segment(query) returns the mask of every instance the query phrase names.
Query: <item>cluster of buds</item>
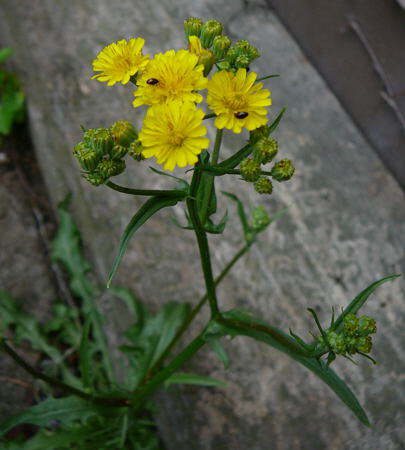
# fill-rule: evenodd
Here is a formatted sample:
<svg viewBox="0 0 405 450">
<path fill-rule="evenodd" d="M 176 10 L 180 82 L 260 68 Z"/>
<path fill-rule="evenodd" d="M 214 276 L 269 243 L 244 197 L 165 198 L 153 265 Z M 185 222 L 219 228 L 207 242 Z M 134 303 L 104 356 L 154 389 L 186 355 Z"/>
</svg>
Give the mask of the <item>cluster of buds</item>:
<svg viewBox="0 0 405 450">
<path fill-rule="evenodd" d="M 273 185 L 270 177 L 279 182 L 286 181 L 293 176 L 295 169 L 292 163 L 289 159 L 281 159 L 274 164 L 270 171 L 263 175 L 262 166 L 272 162 L 278 152 L 278 144 L 277 140 L 269 137 L 269 126 L 263 126 L 250 133 L 250 143 L 253 147 L 252 157 L 245 158 L 240 165 L 240 170 L 243 180 L 254 183 L 255 190 L 260 194 L 271 194 L 273 190 Z"/>
<path fill-rule="evenodd" d="M 228 50 L 223 59 L 218 65 L 222 69 L 235 71 L 240 68 L 244 68 L 248 69 L 252 61 L 260 57 L 260 54 L 256 47 L 252 46 L 247 40 L 237 40 Z"/>
<path fill-rule="evenodd" d="M 370 335 L 376 333 L 377 329 L 375 320 L 365 315 L 364 315 L 359 318 L 354 314 L 347 314 L 343 321 L 343 329 L 339 332 L 334 331 L 332 327 L 324 333 L 324 336 L 319 336 L 318 339 L 320 345 L 325 346 L 331 350 L 335 354 L 344 356 L 357 354 L 367 355 L 372 350 L 372 339 Z M 334 359 L 334 354 L 331 358 Z"/>
<path fill-rule="evenodd" d="M 77 158 L 80 164 L 85 171 L 85 179 L 93 185 L 97 186 L 105 183 L 111 177 L 121 174 L 125 169 L 126 165 L 123 158 L 129 153 L 133 158 L 138 160 L 142 159 L 141 149 L 137 141 L 137 132 L 134 126 L 128 121 L 116 121 L 109 129 L 103 128 L 93 129 L 89 129 L 84 132 L 83 140 L 76 145 L 73 151 L 73 155 Z"/>
</svg>

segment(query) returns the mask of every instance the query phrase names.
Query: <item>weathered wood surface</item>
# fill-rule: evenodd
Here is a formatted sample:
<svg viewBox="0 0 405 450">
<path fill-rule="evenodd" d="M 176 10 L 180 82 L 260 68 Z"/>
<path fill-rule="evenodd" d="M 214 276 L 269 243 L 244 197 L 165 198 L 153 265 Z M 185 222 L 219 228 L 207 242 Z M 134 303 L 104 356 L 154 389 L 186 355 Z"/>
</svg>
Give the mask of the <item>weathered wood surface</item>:
<svg viewBox="0 0 405 450">
<path fill-rule="evenodd" d="M 281 73 L 282 77 L 271 81 L 275 112 L 287 104 L 288 115 L 277 133 L 283 155 L 295 159 L 297 174 L 292 182 L 277 186 L 272 199 L 264 201 L 273 212 L 290 204 L 289 212 L 266 233 L 219 289 L 222 308 L 249 308 L 278 326 L 304 333 L 312 324 L 304 310 L 310 306 L 318 307 L 325 321 L 332 305 L 340 307 L 374 279 L 403 270 L 405 223 L 404 196 L 316 72 L 272 13 L 259 1 L 139 1 L 75 0 L 54 2 L 50 0 L 3 0 L 0 4 L 0 40 L 16 50 L 16 68 L 23 79 L 28 96 L 32 132 L 49 191 L 55 204 L 71 190 L 74 194 L 74 212 L 100 276 L 103 280 L 112 262 L 119 235 L 140 202 L 101 188 L 92 188 L 82 181 L 70 149 L 80 137 L 79 123 L 87 127 L 107 125 L 120 118 L 139 121 L 143 113 L 131 108 L 131 87 L 109 88 L 89 79 L 91 60 L 103 45 L 124 36 L 143 35 L 150 52 L 182 46 L 181 20 L 190 14 L 223 19 L 232 38 L 248 38 L 258 45 L 264 55 L 256 67 L 263 73 Z M 370 414 L 374 429 L 364 429 L 325 386 L 286 357 L 241 337 L 226 345 L 232 354 L 231 369 L 226 373 L 208 350 L 194 360 L 192 369 L 228 380 L 227 389 L 184 388 L 159 397 L 159 421 L 164 439 L 169 449 L 375 449 L 396 449 L 401 447 L 401 374 L 404 368 L 401 344 L 403 284 L 396 282 L 380 289 L 367 306 L 367 313 L 380 319 L 374 354 L 380 365 L 373 368 L 363 360 L 357 368 L 344 361 L 335 363 L 337 371 L 352 386 Z M 116 281 L 130 286 L 153 306 L 175 299 L 195 301 L 204 290 L 193 235 L 172 226 L 168 211 L 152 219 L 131 242 Z M 215 270 L 219 270 L 240 245 L 238 222 L 232 218 L 223 240 L 211 238 Z M 166 181 L 154 175 L 144 166 L 132 164 L 118 182 L 135 186 L 162 186 Z M 250 186 L 234 179 L 221 178 L 220 187 L 236 193 L 252 203 L 262 202 Z M 108 305 L 111 321 L 118 325 L 126 319 L 113 302 Z M 227 137 L 227 153 L 243 144 L 243 137 Z M 174 211 L 181 220 L 181 207 Z"/>
</svg>

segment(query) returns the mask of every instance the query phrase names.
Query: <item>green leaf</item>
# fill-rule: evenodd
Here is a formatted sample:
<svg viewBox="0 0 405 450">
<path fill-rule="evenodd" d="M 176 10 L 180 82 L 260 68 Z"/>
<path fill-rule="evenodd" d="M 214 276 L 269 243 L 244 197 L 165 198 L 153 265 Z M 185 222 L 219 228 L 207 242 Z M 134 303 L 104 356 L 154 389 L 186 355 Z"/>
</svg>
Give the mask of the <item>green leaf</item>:
<svg viewBox="0 0 405 450">
<path fill-rule="evenodd" d="M 249 144 L 245 146 L 233 155 L 220 163 L 216 165 L 216 167 L 227 170 L 229 169 L 233 169 L 239 165 L 241 161 L 247 157 L 252 153 L 253 149 L 253 147 Z"/>
<path fill-rule="evenodd" d="M 363 290 L 359 295 L 355 297 L 335 321 L 331 329 L 338 331 L 342 330 L 343 326 L 343 321 L 347 314 L 356 314 L 368 299 L 370 295 L 374 292 L 376 288 L 387 282 L 396 279 L 402 275 L 392 275 L 383 278 L 373 283 Z"/>
<path fill-rule="evenodd" d="M 0 64 L 2 64 L 11 56 L 12 52 L 11 48 L 3 48 L 1 49 L 0 50 Z"/>
<path fill-rule="evenodd" d="M 222 191 L 223 194 L 235 202 L 236 202 L 237 206 L 237 212 L 240 219 L 245 237 L 251 234 L 251 228 L 248 222 L 248 220 L 243 203 L 241 201 L 236 195 L 225 191 Z"/>
<path fill-rule="evenodd" d="M 228 220 L 228 212 L 226 211 L 224 215 L 220 221 L 216 224 L 213 222 L 211 218 L 208 218 L 206 223 L 204 227 L 204 229 L 207 233 L 214 234 L 222 234 L 226 226 L 226 224 Z"/>
<path fill-rule="evenodd" d="M 151 217 L 160 210 L 166 207 L 173 206 L 181 199 L 174 196 L 174 198 L 162 196 L 156 196 L 146 201 L 132 218 L 125 230 L 120 241 L 119 250 L 114 262 L 108 278 L 107 287 L 109 287 L 122 259 L 129 241 L 136 231 Z"/>
<path fill-rule="evenodd" d="M 214 352 L 216 354 L 223 364 L 225 369 L 229 368 L 230 361 L 228 356 L 219 338 L 213 337 L 209 338 L 207 338 L 207 341 L 210 346 Z"/>
<path fill-rule="evenodd" d="M 269 128 L 269 132 L 270 134 L 273 133 L 278 126 L 283 116 L 287 109 L 285 106 L 280 112 L 276 118 L 271 124 Z"/>
<path fill-rule="evenodd" d="M 278 350 L 286 354 L 314 373 L 332 389 L 335 393 L 352 411 L 361 422 L 367 426 L 371 426 L 366 414 L 353 393 L 350 389 L 335 373 L 326 363 L 313 357 L 308 356 L 308 353 L 289 336 L 280 330 L 240 311 L 232 310 L 223 314 L 223 319 L 216 320 L 211 322 L 207 329 L 205 339 L 227 335 L 233 336 L 244 335 L 265 343 Z"/>
<path fill-rule="evenodd" d="M 166 388 L 173 384 L 184 384 L 206 386 L 225 387 L 226 383 L 220 380 L 211 377 L 203 376 L 197 374 L 187 373 L 177 372 L 179 373 L 175 373 L 165 380 L 164 385 Z"/>
<path fill-rule="evenodd" d="M 22 413 L 10 417 L 0 424 L 0 436 L 4 435 L 7 431 L 16 426 L 22 424 L 30 424 L 44 427 L 49 426 L 52 421 L 56 420 L 62 423 L 68 423 L 77 420 L 85 420 L 90 417 L 99 414 L 100 407 L 81 398 L 71 396 L 57 399 L 50 398 L 37 405 L 33 406 Z"/>
<path fill-rule="evenodd" d="M 95 348 L 91 341 L 90 336 L 91 327 L 92 323 L 90 317 L 88 317 L 84 325 L 79 349 L 79 369 L 81 374 L 81 378 L 83 382 L 83 386 L 86 388 L 90 388 L 93 383 L 93 378 L 94 365 L 93 356 L 97 348 Z"/>
<path fill-rule="evenodd" d="M 20 121 L 23 117 L 25 97 L 21 89 L 20 84 L 14 75 L 4 71 L 0 71 L 1 75 L 0 94 L 0 134 L 9 134 L 14 122 Z"/>
<path fill-rule="evenodd" d="M 278 77 L 280 77 L 280 75 L 279 74 L 274 74 L 266 76 L 256 79 L 258 80 L 255 81 L 259 82 L 267 79 Z"/>
<path fill-rule="evenodd" d="M 178 181 L 181 189 L 185 190 L 186 192 L 189 188 L 189 185 L 187 181 L 181 178 L 175 176 L 166 172 L 161 171 L 155 168 L 150 166 L 149 169 L 155 173 L 161 175 L 172 178 Z"/>
<path fill-rule="evenodd" d="M 144 314 L 142 322 L 137 321 L 130 329 L 125 332 L 125 336 L 130 340 L 131 344 L 120 348 L 129 357 L 133 371 L 129 374 L 131 389 L 135 388 L 148 371 L 160 358 L 165 351 L 179 329 L 188 317 L 190 310 L 190 306 L 188 303 L 166 302 L 156 315 Z"/>
</svg>

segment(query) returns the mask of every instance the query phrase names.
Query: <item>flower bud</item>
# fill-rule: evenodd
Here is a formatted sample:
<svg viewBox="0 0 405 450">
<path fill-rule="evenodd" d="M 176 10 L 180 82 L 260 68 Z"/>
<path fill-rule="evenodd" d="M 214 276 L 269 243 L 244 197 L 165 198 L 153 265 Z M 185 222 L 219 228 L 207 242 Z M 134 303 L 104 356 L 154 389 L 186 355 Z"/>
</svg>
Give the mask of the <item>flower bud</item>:
<svg viewBox="0 0 405 450">
<path fill-rule="evenodd" d="M 253 60 L 258 58 L 260 55 L 259 51 L 247 41 L 245 40 L 240 40 L 235 43 L 235 47 L 238 52 L 239 55 L 244 55 L 249 59 L 249 63 Z"/>
<path fill-rule="evenodd" d="M 270 133 L 270 128 L 266 125 L 265 125 L 251 131 L 250 133 L 249 142 L 250 144 L 254 144 L 263 138 L 268 138 Z"/>
<path fill-rule="evenodd" d="M 250 59 L 245 55 L 239 55 L 236 59 L 234 63 L 235 68 L 237 69 L 242 68 L 246 68 L 248 67 L 250 63 Z"/>
<path fill-rule="evenodd" d="M 267 227 L 270 224 L 271 220 L 267 212 L 264 208 L 263 206 L 256 206 L 252 211 L 252 227 L 253 227 L 255 231 L 260 231 Z"/>
<path fill-rule="evenodd" d="M 271 171 L 271 176 L 276 180 L 280 182 L 289 180 L 293 175 L 295 171 L 295 169 L 290 159 L 283 159 L 279 161 L 273 166 L 273 167 Z"/>
<path fill-rule="evenodd" d="M 203 76 L 207 76 L 211 70 L 212 67 L 215 62 L 215 58 L 212 52 L 207 50 L 205 52 L 201 54 L 199 58 L 198 63 L 203 65 L 204 67 Z"/>
<path fill-rule="evenodd" d="M 376 333 L 377 329 L 376 322 L 374 319 L 369 317 L 365 315 L 364 315 L 359 318 L 358 327 L 358 333 L 363 336 L 370 334 Z"/>
<path fill-rule="evenodd" d="M 102 128 L 97 129 L 90 129 L 86 130 L 84 134 L 83 141 L 86 146 L 100 153 L 100 154 L 104 154 L 108 153 L 111 149 L 114 143 L 113 138 L 109 130 Z"/>
<path fill-rule="evenodd" d="M 227 61 L 221 61 L 217 63 L 218 70 L 225 70 L 229 71 L 231 70 L 231 66 L 229 62 Z"/>
<path fill-rule="evenodd" d="M 254 187 L 257 193 L 262 194 L 271 194 L 273 190 L 273 186 L 271 180 L 267 177 L 262 176 L 254 183 Z"/>
<path fill-rule="evenodd" d="M 115 143 L 119 145 L 124 147 L 128 147 L 137 137 L 137 132 L 134 126 L 130 122 L 123 120 L 121 120 L 116 122 L 110 127 L 110 131 Z"/>
<path fill-rule="evenodd" d="M 97 173 L 106 180 L 107 179 L 111 177 L 116 176 L 120 174 L 124 171 L 126 166 L 124 160 L 119 160 L 117 161 L 105 159 L 100 162 L 97 167 Z"/>
<path fill-rule="evenodd" d="M 332 331 L 328 331 L 326 334 L 329 345 L 333 351 L 337 354 L 344 354 L 346 351 L 346 343 L 344 337 Z"/>
<path fill-rule="evenodd" d="M 212 44 L 215 37 L 221 35 L 221 34 L 223 30 L 223 25 L 219 22 L 215 20 L 209 20 L 203 24 L 200 35 L 202 44 L 204 48 L 210 48 Z"/>
<path fill-rule="evenodd" d="M 76 157 L 83 168 L 88 171 L 93 171 L 96 167 L 100 160 L 102 156 L 95 151 L 87 147 L 83 142 L 79 142 L 75 147 L 73 151 L 74 156 Z"/>
<path fill-rule="evenodd" d="M 372 340 L 370 336 L 363 336 L 359 338 L 358 338 L 356 343 L 356 347 L 357 351 L 364 353 L 370 353 L 370 352 L 372 348 Z"/>
<path fill-rule="evenodd" d="M 203 21 L 201 19 L 194 17 L 190 17 L 185 20 L 184 21 L 184 29 L 186 36 L 187 37 L 192 36 L 194 35 L 199 37 L 203 25 Z"/>
<path fill-rule="evenodd" d="M 213 47 L 212 45 L 214 57 L 218 60 L 224 58 L 229 48 L 231 43 L 230 39 L 226 36 L 222 35 L 218 36 L 216 36 L 213 41 Z"/>
<path fill-rule="evenodd" d="M 256 181 L 259 177 L 261 172 L 261 167 L 259 163 L 253 159 L 251 158 L 246 158 L 241 162 L 240 167 L 240 169 L 242 177 L 245 181 L 252 182 Z"/>
<path fill-rule="evenodd" d="M 343 325 L 346 333 L 350 336 L 354 336 L 357 332 L 358 328 L 359 320 L 354 314 L 347 314 L 344 319 L 343 321 Z"/>
<path fill-rule="evenodd" d="M 121 145 L 114 145 L 112 149 L 110 150 L 109 155 L 111 159 L 112 160 L 116 161 L 121 159 L 126 155 L 128 151 L 128 147 L 125 147 Z"/>
<path fill-rule="evenodd" d="M 145 159 L 145 158 L 142 153 L 143 147 L 140 141 L 133 141 L 135 142 L 131 143 L 129 150 L 129 155 L 137 161 L 140 161 Z"/>
<path fill-rule="evenodd" d="M 225 60 L 232 66 L 239 55 L 239 51 L 233 46 L 231 46 L 225 56 Z"/>
<path fill-rule="evenodd" d="M 278 143 L 276 139 L 267 137 L 262 137 L 264 138 L 259 139 L 254 146 L 254 155 L 257 160 L 262 164 L 266 164 L 273 160 L 276 155 L 277 155 L 278 151 Z"/>
<path fill-rule="evenodd" d="M 103 185 L 106 180 L 107 179 L 100 174 L 96 172 L 92 173 L 90 173 L 86 175 L 85 179 L 91 184 L 95 186 Z"/>
</svg>

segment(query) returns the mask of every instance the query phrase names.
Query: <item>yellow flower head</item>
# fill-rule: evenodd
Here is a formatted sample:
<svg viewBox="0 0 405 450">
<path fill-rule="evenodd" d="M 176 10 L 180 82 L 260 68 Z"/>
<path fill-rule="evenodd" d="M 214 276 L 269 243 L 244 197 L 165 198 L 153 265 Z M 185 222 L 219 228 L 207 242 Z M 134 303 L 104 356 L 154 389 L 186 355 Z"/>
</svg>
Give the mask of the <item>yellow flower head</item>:
<svg viewBox="0 0 405 450">
<path fill-rule="evenodd" d="M 139 38 L 133 38 L 128 41 L 124 39 L 104 47 L 93 62 L 93 70 L 100 73 L 94 75 L 91 79 L 96 79 L 101 82 L 107 82 L 110 87 L 118 81 L 125 85 L 129 81 L 131 76 L 144 69 L 148 63 L 149 59 L 149 55 L 143 55 L 141 50 L 146 40 Z"/>
<path fill-rule="evenodd" d="M 134 94 L 136 98 L 132 104 L 136 107 L 144 104 L 149 105 L 159 104 L 172 100 L 189 101 L 198 103 L 202 101 L 202 96 L 194 91 L 206 88 L 207 79 L 203 75 L 203 66 L 198 64 L 198 57 L 188 51 L 183 49 L 178 51 L 170 50 L 163 54 L 158 54 L 151 60 L 146 69 L 139 78 L 137 82 L 138 88 Z"/>
<path fill-rule="evenodd" d="M 271 106 L 270 91 L 262 88 L 264 84 L 260 83 L 254 84 L 258 74 L 251 72 L 248 75 L 245 68 L 240 68 L 235 74 L 224 70 L 215 73 L 209 81 L 207 87 L 208 91 L 207 102 L 209 106 L 216 114 L 215 126 L 220 129 L 225 128 L 229 129 L 236 133 L 240 133 L 243 127 L 250 131 L 268 123 L 266 106 Z"/>
<path fill-rule="evenodd" d="M 164 169 L 172 171 L 175 166 L 184 167 L 196 163 L 199 155 L 201 151 L 209 146 L 209 139 L 205 137 L 207 131 L 206 127 L 202 125 L 202 120 L 205 113 L 201 110 L 196 108 L 194 104 L 190 102 L 182 102 L 177 100 L 158 105 L 151 106 L 148 110 L 139 134 L 139 139 L 143 147 L 142 154 L 147 158 L 152 157 L 156 157 L 158 163 L 164 165 Z"/>
</svg>

